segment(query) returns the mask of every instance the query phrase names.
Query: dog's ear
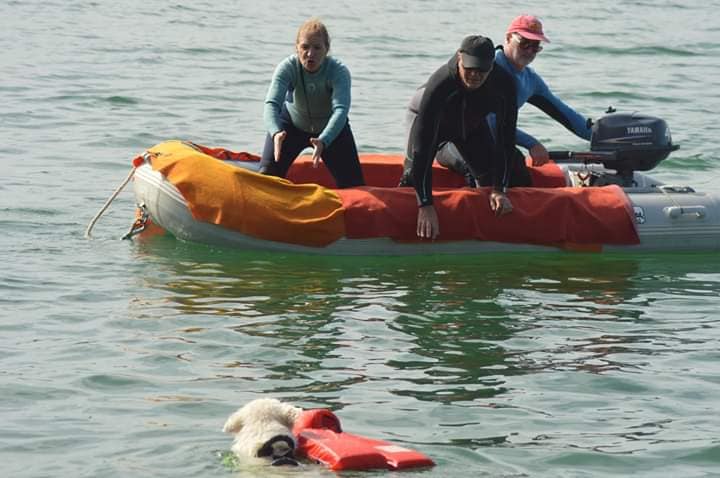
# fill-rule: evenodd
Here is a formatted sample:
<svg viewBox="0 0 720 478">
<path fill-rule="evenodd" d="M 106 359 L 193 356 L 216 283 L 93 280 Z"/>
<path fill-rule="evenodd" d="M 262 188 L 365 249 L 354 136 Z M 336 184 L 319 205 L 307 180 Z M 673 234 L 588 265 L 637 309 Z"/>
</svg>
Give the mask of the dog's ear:
<svg viewBox="0 0 720 478">
<path fill-rule="evenodd" d="M 295 422 L 302 412 L 302 409 L 286 403 L 281 403 L 281 418 L 283 423 L 287 428 L 292 429 Z"/>
<path fill-rule="evenodd" d="M 236 433 L 244 426 L 243 419 L 243 415 L 241 412 L 242 409 L 239 409 L 231 415 L 226 421 L 223 428 L 223 432 L 230 433 Z"/>
</svg>

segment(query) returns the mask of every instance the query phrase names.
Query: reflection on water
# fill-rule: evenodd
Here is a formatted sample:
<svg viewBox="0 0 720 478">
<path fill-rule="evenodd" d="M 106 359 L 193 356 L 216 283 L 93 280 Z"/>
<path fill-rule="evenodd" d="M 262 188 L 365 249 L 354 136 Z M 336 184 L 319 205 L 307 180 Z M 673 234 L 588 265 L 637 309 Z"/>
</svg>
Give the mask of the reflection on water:
<svg viewBox="0 0 720 478">
<path fill-rule="evenodd" d="M 171 311 L 180 326 L 177 335 L 202 343 L 202 335 L 217 337 L 225 346 L 252 351 L 250 362 L 246 353 L 223 352 L 222 376 L 239 369 L 271 384 L 270 391 L 307 400 L 309 396 L 325 404 L 342 408 L 344 390 L 357 389 L 435 403 L 481 403 L 500 407 L 525 375 L 547 372 L 577 371 L 598 374 L 614 372 L 637 373 L 647 366 L 652 357 L 694 346 L 685 339 L 680 344 L 672 330 L 675 324 L 660 323 L 652 316 L 654 302 L 675 300 L 691 287 L 695 296 L 705 288 L 709 294 L 717 289 L 717 261 L 697 256 L 643 257 L 586 255 L 505 255 L 489 257 L 343 258 L 247 253 L 188 244 L 167 238 L 137 246 L 137 254 L 155 265 L 140 279 L 149 296 L 160 296 L 165 317 Z"/>
</svg>

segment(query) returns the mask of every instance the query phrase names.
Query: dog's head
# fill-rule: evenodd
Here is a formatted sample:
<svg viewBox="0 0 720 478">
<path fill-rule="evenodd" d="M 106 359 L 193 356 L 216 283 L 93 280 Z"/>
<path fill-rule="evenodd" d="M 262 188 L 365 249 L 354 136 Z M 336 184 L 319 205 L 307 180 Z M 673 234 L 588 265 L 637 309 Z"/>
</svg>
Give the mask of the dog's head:
<svg viewBox="0 0 720 478">
<path fill-rule="evenodd" d="M 266 461 L 274 465 L 297 465 L 294 455 L 296 444 L 292 431 L 293 424 L 303 410 L 275 399 L 255 399 L 239 409 L 228 418 L 223 428 L 224 432 L 235 434 L 232 450 L 238 457 L 247 461 Z"/>
</svg>

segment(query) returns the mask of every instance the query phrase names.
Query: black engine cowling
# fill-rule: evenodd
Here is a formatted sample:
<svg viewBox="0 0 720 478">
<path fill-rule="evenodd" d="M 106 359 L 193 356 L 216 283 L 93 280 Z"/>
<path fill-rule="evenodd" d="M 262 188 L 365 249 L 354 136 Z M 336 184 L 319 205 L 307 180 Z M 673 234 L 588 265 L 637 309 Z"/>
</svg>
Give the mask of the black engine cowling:
<svg viewBox="0 0 720 478">
<path fill-rule="evenodd" d="M 673 146 L 669 128 L 666 122 L 659 118 L 633 113 L 611 113 L 597 120 L 593 125 L 591 140 L 591 151 L 606 154 L 608 158 L 600 160 L 605 168 L 616 170 L 622 177 L 635 171 L 647 171 L 654 168 L 679 146 Z"/>
</svg>

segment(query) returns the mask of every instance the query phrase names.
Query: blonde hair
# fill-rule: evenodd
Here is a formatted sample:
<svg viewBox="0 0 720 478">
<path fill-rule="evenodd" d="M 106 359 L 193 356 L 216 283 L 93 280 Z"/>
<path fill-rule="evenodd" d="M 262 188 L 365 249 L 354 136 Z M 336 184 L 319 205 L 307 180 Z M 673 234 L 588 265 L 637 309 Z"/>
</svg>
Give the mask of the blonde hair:
<svg viewBox="0 0 720 478">
<path fill-rule="evenodd" d="M 323 23 L 317 18 L 313 17 L 303 23 L 300 27 L 297 33 L 296 41 L 296 45 L 299 44 L 301 36 L 307 34 L 307 35 L 320 34 L 322 37 L 326 47 L 329 51 L 330 45 L 330 38 L 327 29 Z"/>
</svg>

